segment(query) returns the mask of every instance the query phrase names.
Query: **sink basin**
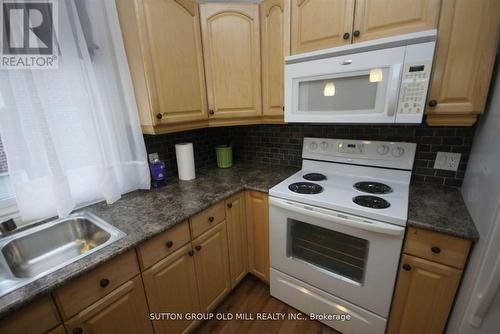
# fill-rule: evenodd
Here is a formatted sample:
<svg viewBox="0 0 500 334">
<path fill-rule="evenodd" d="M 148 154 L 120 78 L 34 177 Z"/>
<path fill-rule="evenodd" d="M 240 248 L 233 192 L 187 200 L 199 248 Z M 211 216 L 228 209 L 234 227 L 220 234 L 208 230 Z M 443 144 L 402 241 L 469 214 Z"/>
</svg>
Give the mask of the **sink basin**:
<svg viewBox="0 0 500 334">
<path fill-rule="evenodd" d="M 48 222 L 4 238 L 0 240 L 0 296 L 5 294 L 17 288 L 54 271 L 102 248 L 123 237 L 124 233 L 92 214 L 84 212 L 72 215 L 66 218 Z"/>
</svg>

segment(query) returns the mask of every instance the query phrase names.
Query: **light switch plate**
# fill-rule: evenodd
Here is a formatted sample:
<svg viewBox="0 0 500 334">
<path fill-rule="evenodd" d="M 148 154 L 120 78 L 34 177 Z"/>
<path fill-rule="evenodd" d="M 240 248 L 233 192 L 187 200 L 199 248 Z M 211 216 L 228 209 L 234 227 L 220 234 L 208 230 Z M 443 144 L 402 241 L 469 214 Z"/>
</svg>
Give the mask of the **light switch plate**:
<svg viewBox="0 0 500 334">
<path fill-rule="evenodd" d="M 459 164 L 461 156 L 461 154 L 459 153 L 443 152 L 437 152 L 436 161 L 435 159 L 434 169 L 448 170 L 453 171 L 457 171 Z"/>
</svg>

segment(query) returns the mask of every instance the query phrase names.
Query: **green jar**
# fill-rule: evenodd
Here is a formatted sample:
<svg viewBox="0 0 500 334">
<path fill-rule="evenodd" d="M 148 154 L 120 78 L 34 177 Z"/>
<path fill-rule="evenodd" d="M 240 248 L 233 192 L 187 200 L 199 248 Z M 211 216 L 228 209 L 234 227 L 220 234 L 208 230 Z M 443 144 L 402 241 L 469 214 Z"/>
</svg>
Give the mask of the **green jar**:
<svg viewBox="0 0 500 334">
<path fill-rule="evenodd" d="M 217 163 L 218 168 L 231 168 L 233 164 L 232 153 L 232 147 L 227 145 L 220 145 L 215 148 L 216 149 Z"/>
</svg>

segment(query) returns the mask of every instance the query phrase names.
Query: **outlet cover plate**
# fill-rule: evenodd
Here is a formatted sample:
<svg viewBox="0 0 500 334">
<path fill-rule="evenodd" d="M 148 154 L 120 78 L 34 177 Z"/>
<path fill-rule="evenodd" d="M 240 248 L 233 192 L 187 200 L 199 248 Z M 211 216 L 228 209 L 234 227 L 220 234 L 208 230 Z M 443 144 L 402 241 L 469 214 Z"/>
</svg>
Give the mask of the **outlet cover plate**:
<svg viewBox="0 0 500 334">
<path fill-rule="evenodd" d="M 448 170 L 453 171 L 457 171 L 460 161 L 461 155 L 460 153 L 442 152 L 437 152 L 436 161 L 435 159 L 434 169 Z"/>
</svg>

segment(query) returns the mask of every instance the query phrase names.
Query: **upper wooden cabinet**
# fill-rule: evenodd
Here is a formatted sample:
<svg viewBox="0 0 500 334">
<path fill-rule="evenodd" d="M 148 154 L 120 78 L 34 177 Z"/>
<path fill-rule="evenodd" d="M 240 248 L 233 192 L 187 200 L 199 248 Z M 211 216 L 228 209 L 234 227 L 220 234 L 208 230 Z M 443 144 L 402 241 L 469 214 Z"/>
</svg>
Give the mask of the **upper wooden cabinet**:
<svg viewBox="0 0 500 334">
<path fill-rule="evenodd" d="M 354 19 L 353 40 L 355 42 L 363 41 L 419 31 L 434 29 L 437 27 L 439 16 L 441 0 L 356 0 L 356 7 Z"/>
<path fill-rule="evenodd" d="M 321 49 L 328 48 L 351 43 L 351 36 L 355 4 L 355 0 L 292 0 L 291 7 L 291 53 L 294 54 Z"/>
<path fill-rule="evenodd" d="M 428 99 L 427 116 L 426 120 L 429 125 L 473 125 L 476 121 L 476 116 L 484 111 L 494 63 L 497 44 L 499 35 L 500 7 L 500 1 L 492 0 L 471 1 L 467 0 L 443 0 L 438 32 L 438 38 Z"/>
<path fill-rule="evenodd" d="M 261 116 L 261 75 L 259 24 L 258 4 L 225 3 L 208 3 L 200 5 L 202 37 L 204 53 L 209 110 L 209 117 L 216 119 L 228 119 Z"/>
<path fill-rule="evenodd" d="M 290 33 L 289 29 L 290 25 L 290 0 L 265 0 L 260 4 L 262 67 L 262 107 L 264 116 L 282 116 L 284 111 L 284 57 L 289 54 L 290 44 Z"/>
<path fill-rule="evenodd" d="M 207 107 L 198 4 L 193 0 L 116 0 L 126 51 L 134 85 L 136 98 L 138 105 L 141 124 L 145 133 L 156 133 L 156 126 L 166 126 L 177 123 L 203 120 L 207 120 Z"/>
</svg>

